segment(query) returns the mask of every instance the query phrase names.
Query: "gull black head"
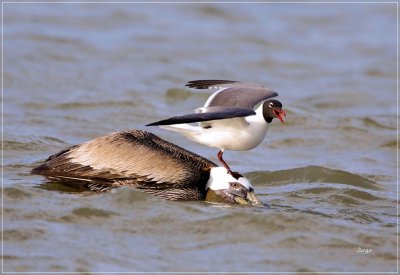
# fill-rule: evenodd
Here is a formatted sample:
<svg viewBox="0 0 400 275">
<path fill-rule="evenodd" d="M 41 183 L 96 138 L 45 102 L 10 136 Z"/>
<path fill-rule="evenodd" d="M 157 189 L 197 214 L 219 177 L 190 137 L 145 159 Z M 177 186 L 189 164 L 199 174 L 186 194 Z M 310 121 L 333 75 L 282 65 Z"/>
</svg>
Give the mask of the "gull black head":
<svg viewBox="0 0 400 275">
<path fill-rule="evenodd" d="M 263 114 L 264 118 L 267 123 L 271 123 L 273 118 L 278 118 L 284 124 L 283 117 L 286 117 L 286 113 L 282 110 L 282 104 L 280 101 L 273 99 L 269 99 L 271 100 L 266 100 L 263 104 Z"/>
</svg>

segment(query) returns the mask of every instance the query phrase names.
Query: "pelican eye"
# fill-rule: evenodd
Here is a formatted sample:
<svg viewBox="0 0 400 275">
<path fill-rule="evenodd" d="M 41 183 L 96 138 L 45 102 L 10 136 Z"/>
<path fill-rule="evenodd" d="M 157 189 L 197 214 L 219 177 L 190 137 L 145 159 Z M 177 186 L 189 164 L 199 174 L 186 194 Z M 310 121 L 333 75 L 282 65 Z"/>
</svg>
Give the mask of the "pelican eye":
<svg viewBox="0 0 400 275">
<path fill-rule="evenodd" d="M 232 188 L 240 188 L 241 186 L 241 184 L 237 182 L 231 182 L 230 185 Z"/>
</svg>

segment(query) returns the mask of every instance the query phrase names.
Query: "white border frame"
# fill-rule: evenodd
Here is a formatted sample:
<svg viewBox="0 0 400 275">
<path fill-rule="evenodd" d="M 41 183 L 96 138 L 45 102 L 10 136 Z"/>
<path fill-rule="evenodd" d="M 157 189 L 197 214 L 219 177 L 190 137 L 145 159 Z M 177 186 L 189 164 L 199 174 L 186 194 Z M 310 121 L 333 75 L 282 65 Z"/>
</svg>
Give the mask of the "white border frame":
<svg viewBox="0 0 400 275">
<path fill-rule="evenodd" d="M 353 1 L 351 2 L 343 1 L 256 1 L 242 2 L 244 1 L 201 1 L 197 2 L 189 1 L 125 1 L 117 1 L 113 2 L 107 1 L 63 1 L 59 2 L 49 1 L 23 1 L 19 2 L 13 1 L 2 1 L 1 4 L 1 166 L 1 230 L 2 228 L 1 237 L 1 274 L 54 274 L 58 273 L 65 274 L 81 274 L 81 272 L 5 272 L 4 269 L 4 219 L 4 198 L 3 193 L 4 187 L 3 185 L 4 181 L 3 177 L 4 173 L 4 156 L 3 152 L 4 148 L 4 97 L 4 49 L 3 45 L 4 37 L 4 5 L 7 4 L 396 4 L 397 23 L 396 30 L 397 35 L 396 39 L 397 45 L 397 64 L 396 69 L 397 81 L 396 85 L 397 89 L 396 97 L 397 101 L 397 150 L 396 154 L 397 168 L 396 174 L 397 178 L 397 227 L 397 268 L 396 272 L 244 272 L 156 272 L 84 272 L 94 274 L 149 274 L 153 273 L 168 274 L 202 274 L 206 273 L 225 274 L 241 274 L 245 273 L 252 274 L 291 273 L 299 274 L 303 273 L 308 274 L 314 273 L 331 274 L 398 274 L 399 268 L 399 181 L 398 183 L 399 175 L 399 46 L 399 1 Z"/>
</svg>

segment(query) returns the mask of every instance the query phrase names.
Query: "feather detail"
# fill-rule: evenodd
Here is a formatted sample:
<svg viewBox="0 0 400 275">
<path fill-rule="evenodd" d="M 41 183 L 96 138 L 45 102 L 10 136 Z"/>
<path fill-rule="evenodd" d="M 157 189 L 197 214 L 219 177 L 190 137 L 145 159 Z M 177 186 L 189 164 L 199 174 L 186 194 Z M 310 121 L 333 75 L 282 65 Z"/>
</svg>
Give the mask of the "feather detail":
<svg viewBox="0 0 400 275">
<path fill-rule="evenodd" d="M 51 156 L 41 165 L 32 170 L 32 173 L 42 175 L 49 178 L 58 179 L 64 183 L 69 181 L 95 191 L 107 191 L 117 186 L 129 185 L 155 195 L 168 199 L 180 199 L 195 200 L 204 199 L 207 181 L 209 177 L 208 171 L 216 164 L 202 157 L 164 140 L 148 132 L 137 130 L 114 133 L 98 138 L 82 144 L 73 146 Z"/>
</svg>

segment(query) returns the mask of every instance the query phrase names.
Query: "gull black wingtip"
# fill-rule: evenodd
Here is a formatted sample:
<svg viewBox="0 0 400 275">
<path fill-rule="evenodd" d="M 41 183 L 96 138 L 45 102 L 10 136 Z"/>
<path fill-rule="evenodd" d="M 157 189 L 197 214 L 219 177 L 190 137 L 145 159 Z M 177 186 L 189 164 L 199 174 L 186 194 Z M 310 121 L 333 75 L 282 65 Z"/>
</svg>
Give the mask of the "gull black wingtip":
<svg viewBox="0 0 400 275">
<path fill-rule="evenodd" d="M 151 123 L 150 123 L 144 126 L 161 126 L 166 125 L 179 124 L 188 122 L 187 120 L 181 120 L 181 117 L 172 117 L 167 119 L 158 121 Z M 192 121 L 188 121 L 190 122 Z"/>
<path fill-rule="evenodd" d="M 232 118 L 243 117 L 256 114 L 254 110 L 250 109 L 234 107 L 212 107 L 211 109 L 214 111 L 201 113 L 196 113 L 179 116 L 175 116 L 164 120 L 162 120 L 145 125 L 148 126 L 156 126 L 169 125 L 189 123 L 193 123 L 206 121 L 226 119 Z"/>
<path fill-rule="evenodd" d="M 176 116 L 171 118 L 167 119 L 154 122 L 144 125 L 147 126 L 156 126 L 169 125 L 178 123 L 182 123 L 183 122 L 175 121 Z"/>
<path fill-rule="evenodd" d="M 144 126 L 159 126 L 158 122 L 154 122 L 152 123 L 147 124 Z"/>
<path fill-rule="evenodd" d="M 228 84 L 237 83 L 237 81 L 229 80 L 211 80 L 208 79 L 204 80 L 192 80 L 187 82 L 185 86 L 190 88 L 201 89 L 207 89 L 212 87 L 216 85 Z"/>
</svg>

